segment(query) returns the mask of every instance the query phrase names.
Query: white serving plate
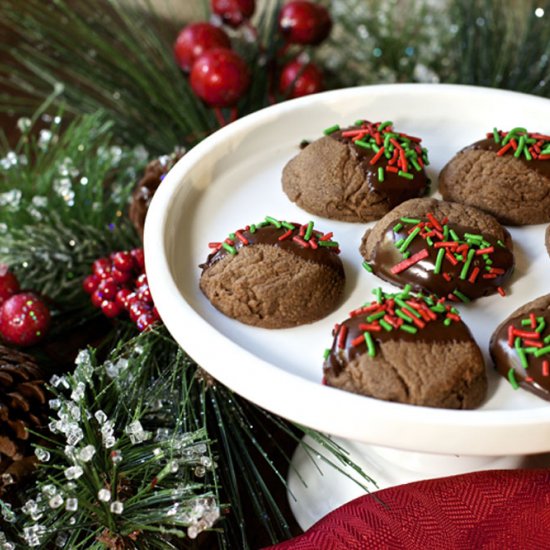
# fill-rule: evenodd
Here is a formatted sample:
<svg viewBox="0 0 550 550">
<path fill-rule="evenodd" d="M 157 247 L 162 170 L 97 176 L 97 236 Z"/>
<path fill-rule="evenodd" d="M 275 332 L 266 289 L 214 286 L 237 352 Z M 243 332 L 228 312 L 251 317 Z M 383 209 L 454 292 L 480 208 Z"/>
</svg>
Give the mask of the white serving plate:
<svg viewBox="0 0 550 550">
<path fill-rule="evenodd" d="M 323 129 L 336 123 L 346 126 L 359 118 L 394 121 L 396 129 L 422 137 L 429 150 L 431 163 L 429 172 L 435 186 L 440 168 L 462 147 L 478 139 L 495 126 L 504 130 L 519 126 L 546 133 L 550 131 L 550 100 L 511 92 L 465 86 L 408 84 L 361 87 L 324 93 L 276 105 L 243 118 L 213 134 L 187 153 L 168 174 L 151 203 L 145 229 L 145 253 L 149 283 L 158 311 L 172 335 L 191 357 L 220 381 L 253 402 L 288 419 L 344 438 L 402 449 L 438 453 L 480 455 L 531 454 L 550 450 L 550 404 L 522 390 L 514 391 L 508 383 L 494 373 L 487 351 L 489 338 L 498 323 L 520 305 L 550 291 L 550 262 L 544 246 L 544 225 L 510 229 L 515 242 L 516 270 L 505 299 L 496 295 L 459 308 L 486 357 L 490 394 L 480 410 L 460 411 L 402 405 L 356 395 L 321 385 L 323 349 L 330 346 L 332 325 L 346 318 L 348 312 L 372 297 L 372 289 L 378 286 L 390 291 L 395 288 L 363 270 L 358 249 L 361 237 L 369 224 L 351 224 L 312 216 L 291 203 L 281 189 L 281 171 L 288 160 L 298 153 L 299 141 L 321 137 Z M 228 318 L 213 308 L 199 290 L 200 265 L 209 253 L 207 242 L 223 240 L 231 231 L 268 216 L 296 221 L 314 220 L 319 230 L 332 231 L 341 245 L 347 280 L 344 301 L 336 312 L 316 323 L 291 329 L 271 330 L 247 326 Z"/>
</svg>

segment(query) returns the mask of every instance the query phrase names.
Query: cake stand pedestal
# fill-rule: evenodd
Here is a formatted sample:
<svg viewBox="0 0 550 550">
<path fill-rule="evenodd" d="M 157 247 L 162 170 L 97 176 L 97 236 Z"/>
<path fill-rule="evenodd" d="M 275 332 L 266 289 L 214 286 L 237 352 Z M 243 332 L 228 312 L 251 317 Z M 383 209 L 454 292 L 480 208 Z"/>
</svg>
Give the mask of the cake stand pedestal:
<svg viewBox="0 0 550 550">
<path fill-rule="evenodd" d="M 309 453 L 300 445 L 294 453 L 288 478 L 288 496 L 291 509 L 300 527 L 305 530 L 334 509 L 366 493 L 410 482 L 477 471 L 497 469 L 513 469 L 525 467 L 548 467 L 550 463 L 550 455 L 516 456 L 479 456 L 435 454 L 401 450 L 333 438 L 333 440 L 349 452 L 349 458 L 371 477 L 373 482 L 365 482 L 354 469 L 343 465 L 341 472 L 325 462 L 321 457 L 323 450 L 314 440 L 306 436 L 303 441 L 314 449 Z"/>
</svg>

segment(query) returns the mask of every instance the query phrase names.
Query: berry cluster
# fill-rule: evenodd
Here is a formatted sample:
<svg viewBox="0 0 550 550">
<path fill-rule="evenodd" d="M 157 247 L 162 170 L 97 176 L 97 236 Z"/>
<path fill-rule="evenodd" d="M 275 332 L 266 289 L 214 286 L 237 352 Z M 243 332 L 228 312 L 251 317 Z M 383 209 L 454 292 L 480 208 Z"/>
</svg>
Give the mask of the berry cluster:
<svg viewBox="0 0 550 550">
<path fill-rule="evenodd" d="M 188 25 L 181 30 L 174 45 L 174 54 L 178 64 L 184 72 L 188 73 L 192 89 L 205 103 L 217 110 L 221 108 L 232 107 L 244 96 L 250 84 L 250 71 L 241 56 L 232 50 L 229 35 L 218 25 L 205 22 L 199 22 Z M 281 57 L 290 45 L 313 46 L 320 44 L 330 33 L 332 22 L 327 9 L 308 0 L 291 0 L 281 8 L 278 20 L 279 31 L 286 43 L 277 56 Z M 303 60 L 298 56 L 288 61 L 279 72 L 279 92 L 285 97 L 299 97 L 320 91 L 323 86 L 323 76 L 321 70 L 314 64 Z M 249 21 L 255 10 L 255 0 L 211 0 L 211 9 L 218 21 L 235 29 L 244 26 L 257 37 L 257 32 Z"/>
<path fill-rule="evenodd" d="M 135 249 L 131 251 L 121 251 L 111 254 L 109 258 L 100 258 L 93 263 L 92 274 L 84 278 L 83 287 L 86 292 L 91 295 L 91 301 L 94 306 L 102 310 L 103 314 L 111 319 L 127 312 L 141 332 L 160 319 L 153 302 L 149 288 L 145 270 L 143 249 Z"/>
<path fill-rule="evenodd" d="M 23 347 L 37 344 L 45 335 L 50 325 L 50 314 L 48 306 L 35 293 L 21 291 L 19 282 L 13 273 L 8 270 L 7 266 L 0 265 L 0 337 L 6 343 Z"/>
</svg>

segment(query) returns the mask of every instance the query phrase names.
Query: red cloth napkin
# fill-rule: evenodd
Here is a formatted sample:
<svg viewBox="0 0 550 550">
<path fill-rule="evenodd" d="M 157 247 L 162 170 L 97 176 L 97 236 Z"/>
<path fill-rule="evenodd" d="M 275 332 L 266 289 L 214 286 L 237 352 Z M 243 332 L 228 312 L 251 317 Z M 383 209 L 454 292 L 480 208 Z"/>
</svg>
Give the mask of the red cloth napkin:
<svg viewBox="0 0 550 550">
<path fill-rule="evenodd" d="M 480 472 L 412 483 L 379 491 L 356 499 L 327 515 L 302 535 L 284 543 L 270 547 L 274 550 L 473 550 L 542 550 L 550 548 L 550 470 L 501 470 Z"/>
</svg>

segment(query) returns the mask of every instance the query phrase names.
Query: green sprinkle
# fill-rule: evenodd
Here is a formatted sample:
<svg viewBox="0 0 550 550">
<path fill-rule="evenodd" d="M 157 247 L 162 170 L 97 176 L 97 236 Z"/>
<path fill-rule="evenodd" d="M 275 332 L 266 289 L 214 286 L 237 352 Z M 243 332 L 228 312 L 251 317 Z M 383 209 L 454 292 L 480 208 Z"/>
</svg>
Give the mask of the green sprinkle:
<svg viewBox="0 0 550 550">
<path fill-rule="evenodd" d="M 257 228 L 255 224 L 252 224 L 250 227 L 250 233 L 255 233 Z"/>
<path fill-rule="evenodd" d="M 376 296 L 377 302 L 378 303 L 382 303 L 383 299 L 383 295 L 382 291 L 380 287 L 377 287 L 372 291 L 375 296 Z"/>
<path fill-rule="evenodd" d="M 371 149 L 371 145 L 368 143 L 364 141 L 360 140 L 357 140 L 353 142 L 354 144 L 355 145 L 365 149 Z"/>
<path fill-rule="evenodd" d="M 386 128 L 386 127 L 394 125 L 392 121 L 386 121 L 380 124 L 379 123 L 378 130 L 380 132 Z"/>
<path fill-rule="evenodd" d="M 406 332 L 413 334 L 417 333 L 418 328 L 408 325 L 402 324 L 400 327 L 400 329 Z"/>
<path fill-rule="evenodd" d="M 446 318 L 443 323 L 444 323 L 445 326 L 450 326 L 450 325 L 452 321 L 450 318 Z"/>
<path fill-rule="evenodd" d="M 500 144 L 500 136 L 498 131 L 497 128 L 494 128 L 493 131 L 493 135 L 495 143 Z"/>
<path fill-rule="evenodd" d="M 407 310 L 411 313 L 416 317 L 421 319 L 421 315 L 413 308 L 408 304 L 402 300 L 399 296 L 395 296 L 395 302 L 402 308 Z"/>
<path fill-rule="evenodd" d="M 441 270 L 443 259 L 445 255 L 445 250 L 444 248 L 440 248 L 437 256 L 434 268 L 434 274 L 438 274 L 442 271 Z"/>
<path fill-rule="evenodd" d="M 399 219 L 401 222 L 411 224 L 416 224 L 420 223 L 421 220 L 419 219 L 403 217 Z"/>
<path fill-rule="evenodd" d="M 430 308 L 433 312 L 437 313 L 441 313 L 445 311 L 445 306 L 444 306 L 441 304 L 436 304 Z"/>
<path fill-rule="evenodd" d="M 404 240 L 406 239 L 402 238 L 400 239 L 394 243 L 397 248 L 401 248 L 399 247 L 406 241 Z"/>
<path fill-rule="evenodd" d="M 463 261 L 463 256 L 459 254 L 455 254 L 456 261 L 457 259 L 459 262 Z"/>
<path fill-rule="evenodd" d="M 385 181 L 384 180 L 384 168 L 382 167 L 378 167 L 378 180 L 381 182 Z"/>
<path fill-rule="evenodd" d="M 379 152 L 380 148 L 377 144 L 373 142 L 371 145 L 372 149 L 377 153 Z"/>
<path fill-rule="evenodd" d="M 529 365 L 528 364 L 528 360 L 524 349 L 520 348 L 516 350 L 519 357 L 521 364 L 524 369 L 527 369 Z"/>
<path fill-rule="evenodd" d="M 223 242 L 222 245 L 223 248 L 230 253 L 230 254 L 235 255 L 237 254 L 237 250 L 232 246 L 227 243 Z"/>
<path fill-rule="evenodd" d="M 409 297 L 409 294 L 412 289 L 412 285 L 410 284 L 406 284 L 399 296 L 401 298 L 405 299 Z"/>
<path fill-rule="evenodd" d="M 370 264 L 366 261 L 365 260 L 362 264 L 363 267 L 367 272 L 372 273 L 373 271 L 373 269 Z"/>
<path fill-rule="evenodd" d="M 426 241 L 431 248 L 433 245 L 433 239 L 432 241 L 431 237 L 426 237 Z"/>
<path fill-rule="evenodd" d="M 524 155 L 528 161 L 530 161 L 532 160 L 532 156 L 529 151 L 527 147 L 524 147 L 523 151 Z"/>
<path fill-rule="evenodd" d="M 356 126 L 362 126 L 364 122 L 363 120 L 356 120 L 354 124 Z"/>
<path fill-rule="evenodd" d="M 545 319 L 542 317 L 538 317 L 537 320 L 539 323 L 536 328 L 535 331 L 535 332 L 539 333 L 543 331 L 546 325 Z"/>
<path fill-rule="evenodd" d="M 475 250 L 471 249 L 468 253 L 467 259 L 463 267 L 459 276 L 459 278 L 463 280 L 466 279 L 471 263 L 475 254 Z"/>
<path fill-rule="evenodd" d="M 521 325 L 524 326 L 526 326 L 531 324 L 531 320 L 529 319 L 525 319 L 521 321 Z"/>
<path fill-rule="evenodd" d="M 546 336 L 543 340 L 544 345 L 545 344 L 549 344 L 550 342 L 550 335 Z"/>
<path fill-rule="evenodd" d="M 421 230 L 421 228 L 420 227 L 416 227 L 407 237 L 404 242 L 399 249 L 401 252 L 405 252 L 408 247 Z"/>
<path fill-rule="evenodd" d="M 545 346 L 547 347 L 539 348 L 538 348 L 536 352 L 534 354 L 537 358 L 550 353 L 550 346 Z M 546 340 L 545 338 L 545 342 L 546 344 Z"/>
<path fill-rule="evenodd" d="M 231 233 L 230 232 L 229 237 L 231 240 L 235 240 L 236 238 L 236 237 L 235 233 Z"/>
<path fill-rule="evenodd" d="M 330 348 L 326 348 L 323 355 L 324 356 L 324 360 L 327 360 L 329 356 L 331 351 Z"/>
<path fill-rule="evenodd" d="M 458 242 L 460 241 L 459 237 L 453 229 L 450 229 L 449 232 L 453 241 Z"/>
<path fill-rule="evenodd" d="M 479 240 L 483 240 L 483 236 L 478 234 L 474 234 L 466 233 L 465 232 L 464 237 L 469 240 L 473 240 L 477 241 Z"/>
<path fill-rule="evenodd" d="M 456 296 L 464 303 L 469 303 L 470 301 L 470 299 L 458 290 L 454 290 L 453 293 Z"/>
<path fill-rule="evenodd" d="M 304 239 L 305 241 L 309 241 L 312 235 L 314 223 L 313 221 L 310 221 L 305 232 Z"/>
<path fill-rule="evenodd" d="M 514 156 L 515 158 L 519 158 L 525 146 L 526 137 L 525 136 L 521 136 L 519 140 L 518 146 L 516 151 L 514 152 Z"/>
<path fill-rule="evenodd" d="M 405 314 L 400 310 L 395 310 L 396 315 L 402 319 L 406 322 L 412 324 L 413 322 L 411 318 Z"/>
<path fill-rule="evenodd" d="M 293 224 L 286 221 L 282 221 L 281 224 L 284 228 L 291 230 L 297 229 L 296 228 Z"/>
<path fill-rule="evenodd" d="M 411 252 L 409 251 L 407 251 L 403 253 L 402 256 L 405 259 L 409 258 L 411 256 Z"/>
<path fill-rule="evenodd" d="M 528 354 L 534 354 L 537 349 L 540 349 L 536 347 L 527 347 L 523 349 L 524 352 Z"/>
<path fill-rule="evenodd" d="M 493 261 L 489 258 L 487 259 L 485 259 L 485 263 L 489 266 L 493 264 Z"/>
<path fill-rule="evenodd" d="M 508 372 L 508 379 L 514 390 L 516 390 L 520 387 L 516 379 L 514 369 L 510 368 Z"/>
<path fill-rule="evenodd" d="M 276 219 L 269 216 L 265 216 L 265 221 L 273 225 L 277 228 L 281 228 L 282 225 L 280 221 L 276 220 Z"/>
<path fill-rule="evenodd" d="M 324 247 L 338 247 L 339 245 L 339 243 L 335 241 L 318 241 L 317 245 Z"/>
<path fill-rule="evenodd" d="M 368 323 L 372 323 L 375 320 L 382 318 L 386 314 L 385 311 L 383 311 L 378 313 L 370 315 L 366 319 Z"/>
<path fill-rule="evenodd" d="M 497 244 L 503 248 L 505 248 L 505 244 L 500 240 L 499 241 L 498 239 Z"/>
<path fill-rule="evenodd" d="M 448 225 L 444 225 L 443 230 L 443 240 L 446 241 L 448 240 L 449 230 L 449 229 Z"/>
<path fill-rule="evenodd" d="M 393 231 L 396 233 L 397 233 L 403 228 L 403 224 L 399 223 L 398 223 L 393 227 Z"/>
<path fill-rule="evenodd" d="M 393 330 L 393 327 L 387 322 L 383 319 L 380 319 L 379 324 L 388 332 L 389 332 Z"/>
<path fill-rule="evenodd" d="M 406 172 L 404 172 L 401 170 L 398 171 L 398 176 L 402 177 L 409 180 L 415 179 L 414 178 L 413 174 Z"/>
<path fill-rule="evenodd" d="M 325 129 L 323 133 L 326 135 L 329 135 L 335 132 L 340 130 L 340 126 L 337 124 L 334 125 Z"/>
<path fill-rule="evenodd" d="M 422 169 L 420 165 L 416 160 L 417 159 L 411 158 L 410 161 L 413 166 L 416 170 L 416 171 L 420 172 Z"/>
<path fill-rule="evenodd" d="M 376 353 L 374 342 L 370 333 L 368 332 L 364 332 L 365 341 L 367 346 L 368 354 L 369 356 L 373 357 L 377 354 Z"/>
</svg>

